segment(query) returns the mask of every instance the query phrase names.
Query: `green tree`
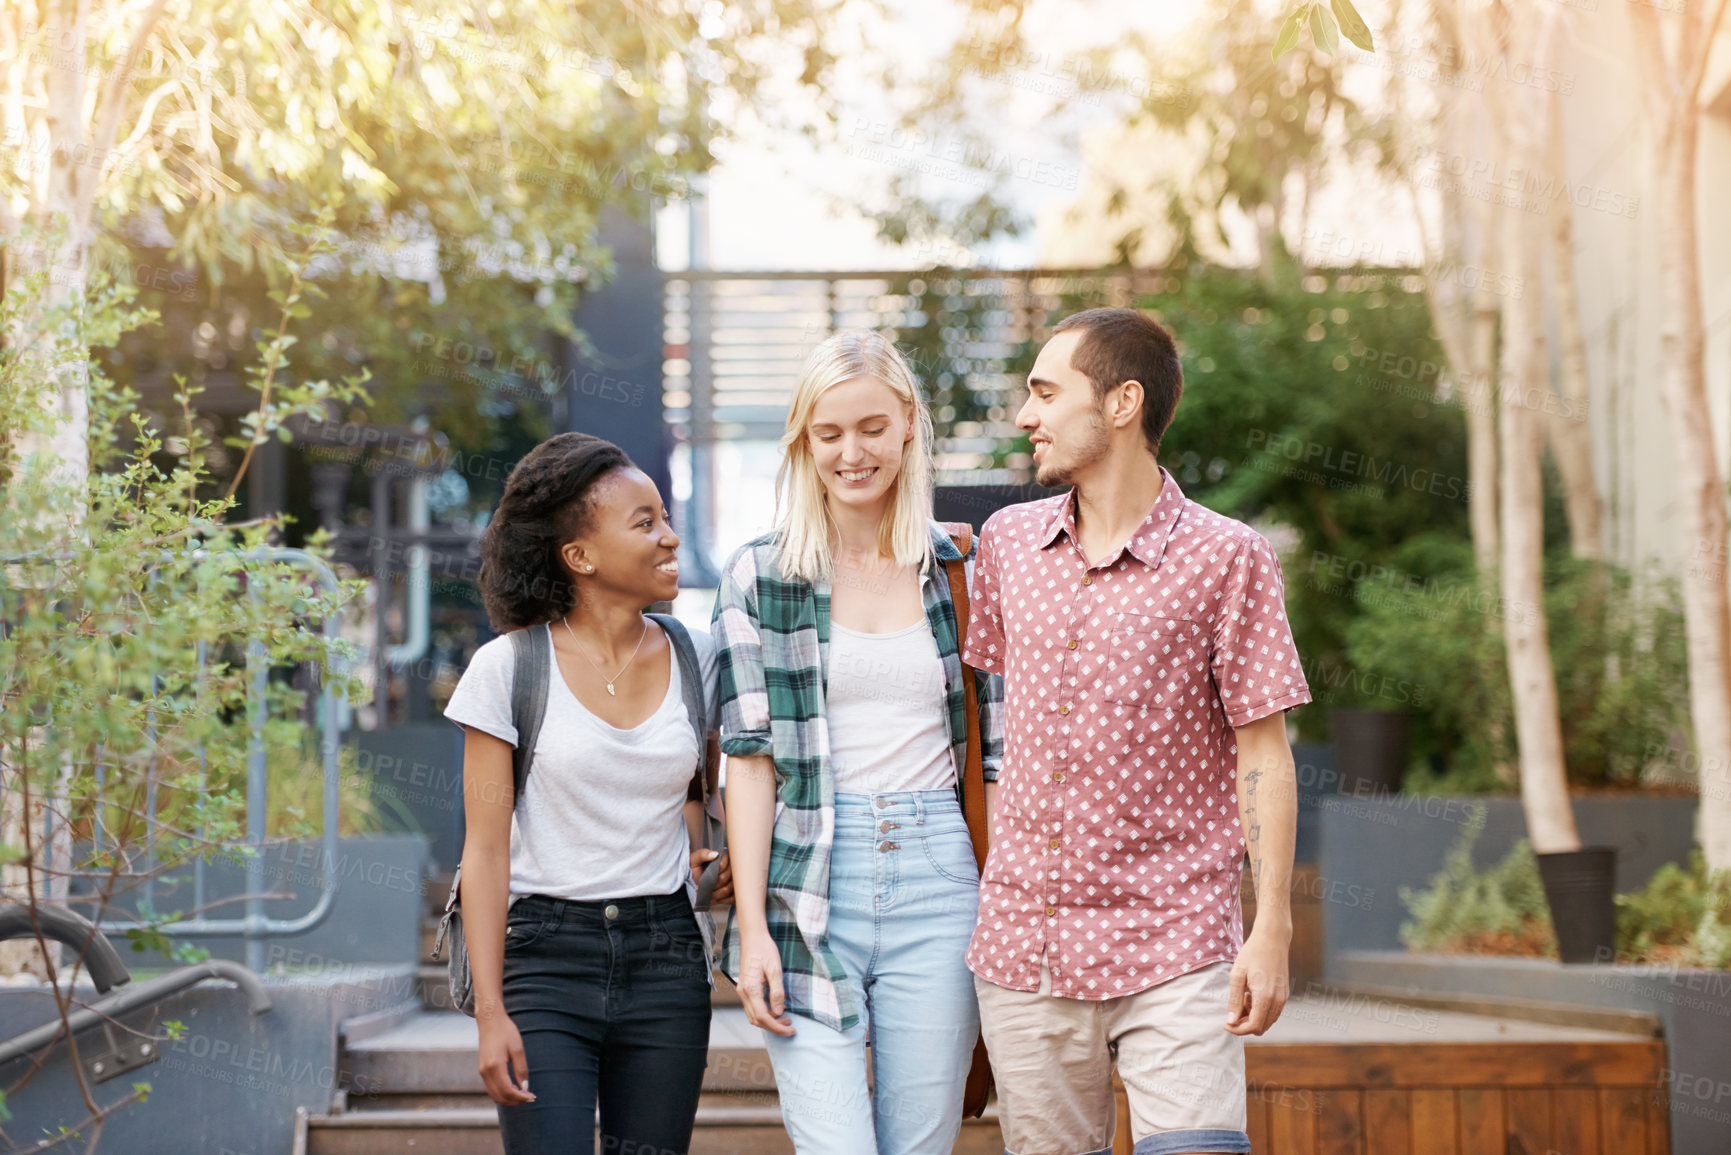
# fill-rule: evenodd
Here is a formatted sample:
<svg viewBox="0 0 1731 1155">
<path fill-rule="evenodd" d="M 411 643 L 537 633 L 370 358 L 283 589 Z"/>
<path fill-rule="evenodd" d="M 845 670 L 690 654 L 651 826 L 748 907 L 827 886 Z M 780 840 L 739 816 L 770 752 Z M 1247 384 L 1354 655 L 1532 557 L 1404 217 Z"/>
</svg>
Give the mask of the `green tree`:
<svg viewBox="0 0 1731 1155">
<path fill-rule="evenodd" d="M 0 848 L 4 900 L 32 906 L 78 899 L 95 921 L 114 917 L 113 900 L 145 881 L 220 849 L 244 856 L 260 850 L 246 840 L 246 773 L 254 711 L 265 720 L 268 746 L 291 757 L 309 744 L 304 695 L 275 680 L 253 685 L 256 667 L 308 663 L 336 693 L 348 690 L 349 646 L 321 627 L 358 592 L 353 584 L 323 588 L 264 549 L 273 523 L 228 521 L 232 497 L 210 497 L 193 387 L 180 389 L 180 421 L 160 428 L 138 410 L 136 393 L 115 384 L 94 360 L 87 374 L 89 470 L 69 504 L 64 478 L 31 457 L 12 471 L 0 517 L 0 786 L 7 822 Z M 21 311 L 54 328 L 77 329 L 94 349 L 108 348 L 127 329 L 154 323 L 154 315 L 130 304 L 135 291 L 98 272 L 78 306 L 43 307 L 48 275 L 39 271 L 11 284 L 0 309 L 0 323 L 15 323 Z M 276 383 L 292 322 L 302 316 L 304 259 L 286 270 L 275 331 L 260 337 L 255 372 L 262 402 L 247 425 L 260 428 L 299 409 L 359 398 L 359 381 Z M 60 417 L 35 405 L 38 364 L 30 346 L 0 348 L 0 441 L 45 435 Z M 105 1119 L 143 1094 L 100 1104 L 81 1064 L 72 1063 L 88 1116 L 68 1128 L 95 1148 Z M 136 942 L 167 947 L 161 928 L 183 913 L 139 911 Z M 28 943 L 45 978 L 65 980 L 56 952 L 40 939 Z M 73 985 L 62 980 L 51 987 L 63 1028 L 74 1003 Z M 4 1090 L 16 1100 L 38 1067 Z"/>
<path fill-rule="evenodd" d="M 679 193 L 684 178 L 709 166 L 722 110 L 749 108 L 765 73 L 798 56 L 807 86 L 823 80 L 822 7 L 799 0 L 757 0 L 717 7 L 681 0 L 571 4 L 493 1 L 460 9 L 426 0 L 395 4 L 159 0 L 70 5 L 24 0 L 0 20 L 0 112 L 17 162 L 0 172 L 0 227 L 8 288 L 33 272 L 49 273 L 43 310 L 68 305 L 75 326 L 44 353 L 45 385 L 62 420 L 10 450 L 45 453 L 68 478 L 83 473 L 85 341 L 75 323 L 92 268 L 126 266 L 123 238 L 161 243 L 172 260 L 191 264 L 207 299 L 233 278 L 268 280 L 297 223 L 328 204 L 345 243 L 316 279 L 343 283 L 292 358 L 294 371 L 316 377 L 366 360 L 384 382 L 412 381 L 416 332 L 483 339 L 503 357 L 534 357 L 535 334 L 566 330 L 575 295 L 609 276 L 608 259 L 596 236 L 601 209 Z M 17 312 L 7 340 L 24 345 L 42 331 L 42 315 Z M 53 242 L 26 240 L 25 223 Z M 473 404 L 458 388 L 453 404 Z"/>
</svg>

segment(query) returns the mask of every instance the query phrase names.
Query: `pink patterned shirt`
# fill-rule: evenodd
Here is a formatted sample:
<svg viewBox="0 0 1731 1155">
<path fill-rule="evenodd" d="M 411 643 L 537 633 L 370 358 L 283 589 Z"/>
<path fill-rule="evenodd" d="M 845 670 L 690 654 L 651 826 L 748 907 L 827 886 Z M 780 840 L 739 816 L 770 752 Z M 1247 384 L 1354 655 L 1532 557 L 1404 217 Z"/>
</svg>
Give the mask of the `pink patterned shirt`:
<svg viewBox="0 0 1731 1155">
<path fill-rule="evenodd" d="M 1096 1000 L 1127 996 L 1238 953 L 1242 943 L 1240 879 L 1245 847 L 1237 810 L 1235 727 L 1311 701 L 1284 611 L 1281 570 L 1270 544 L 1253 529 L 1188 500 L 1163 468 L 1163 488 L 1147 518 L 1122 548 L 1091 567 L 1079 547 L 1072 496 L 1066 494 L 1000 510 L 982 528 L 964 658 L 971 666 L 1005 676 L 1006 746 L 998 783 L 992 845 L 982 881 L 979 920 L 966 958 L 972 972 L 1001 987 L 1034 992 L 1045 950 L 1055 996 Z"/>
</svg>

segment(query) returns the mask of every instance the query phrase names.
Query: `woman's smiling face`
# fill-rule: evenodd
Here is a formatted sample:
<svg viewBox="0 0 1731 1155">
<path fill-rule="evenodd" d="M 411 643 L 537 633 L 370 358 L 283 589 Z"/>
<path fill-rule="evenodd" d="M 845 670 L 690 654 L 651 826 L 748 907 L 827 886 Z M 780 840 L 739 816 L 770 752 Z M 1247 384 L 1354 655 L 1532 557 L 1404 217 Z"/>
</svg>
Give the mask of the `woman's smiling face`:
<svg viewBox="0 0 1731 1155">
<path fill-rule="evenodd" d="M 888 384 L 874 377 L 860 377 L 837 384 L 824 391 L 814 404 L 806 440 L 816 468 L 831 501 L 864 509 L 884 500 L 891 492 L 901 468 L 905 444 L 915 435 L 909 408 Z"/>
<path fill-rule="evenodd" d="M 644 605 L 678 596 L 678 548 L 680 540 L 670 525 L 668 513 L 652 480 L 637 468 L 614 470 L 590 488 L 585 529 L 560 549 L 566 565 L 584 581 L 641 597 Z"/>
</svg>

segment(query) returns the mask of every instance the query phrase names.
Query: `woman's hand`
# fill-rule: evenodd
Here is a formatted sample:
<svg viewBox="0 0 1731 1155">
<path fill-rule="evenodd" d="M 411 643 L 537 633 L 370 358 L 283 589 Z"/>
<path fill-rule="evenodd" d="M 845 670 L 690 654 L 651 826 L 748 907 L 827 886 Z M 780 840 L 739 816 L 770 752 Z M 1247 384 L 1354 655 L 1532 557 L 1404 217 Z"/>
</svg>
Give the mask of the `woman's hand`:
<svg viewBox="0 0 1731 1155">
<path fill-rule="evenodd" d="M 722 851 L 719 856 L 720 860 L 717 879 L 709 901 L 712 906 L 722 906 L 731 905 L 733 901 L 733 891 L 731 861 L 726 851 Z M 707 864 L 718 857 L 716 850 L 701 849 L 691 853 L 691 866 L 694 882 L 701 884 L 702 875 Z"/>
<path fill-rule="evenodd" d="M 478 1019 L 479 1035 L 479 1072 L 490 1098 L 498 1105 L 518 1105 L 536 1101 L 529 1090 L 528 1073 L 525 1053 L 519 1032 L 509 1017 L 502 1010 Z"/>
<path fill-rule="evenodd" d="M 778 1035 L 791 1036 L 795 1034 L 790 1018 L 785 1014 L 785 994 L 778 948 L 766 925 L 750 930 L 742 930 L 740 936 L 740 979 L 737 990 L 750 1023 Z M 768 990 L 767 1002 L 764 992 L 766 986 Z"/>
</svg>

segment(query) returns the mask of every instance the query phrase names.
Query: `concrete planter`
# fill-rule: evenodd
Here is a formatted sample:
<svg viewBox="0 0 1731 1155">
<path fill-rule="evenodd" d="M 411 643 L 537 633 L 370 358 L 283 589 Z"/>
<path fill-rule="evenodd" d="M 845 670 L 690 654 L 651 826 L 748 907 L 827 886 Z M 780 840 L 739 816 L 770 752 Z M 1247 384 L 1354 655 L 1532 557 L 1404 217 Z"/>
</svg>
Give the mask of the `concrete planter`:
<svg viewBox="0 0 1731 1155">
<path fill-rule="evenodd" d="M 1408 711 L 1399 710 L 1336 708 L 1329 711 L 1330 734 L 1344 775 L 1342 790 L 1349 791 L 1397 792 L 1407 765 L 1412 717 Z"/>
<path fill-rule="evenodd" d="M 1400 887 L 1424 887 L 1443 864 L 1446 853 L 1471 822 L 1476 805 L 1485 807 L 1485 824 L 1472 852 L 1475 864 L 1483 868 L 1500 860 L 1527 829 L 1518 798 L 1506 796 L 1462 797 L 1364 793 L 1323 795 L 1318 801 L 1318 868 L 1321 879 L 1355 901 L 1325 901 L 1323 910 L 1326 951 L 1403 949 L 1398 930 L 1407 916 L 1399 895 Z M 1616 890 L 1624 892 L 1642 887 L 1663 863 L 1687 861 L 1694 839 L 1696 801 L 1692 798 L 1596 795 L 1573 799 L 1583 844 L 1616 848 Z M 1301 806 L 1305 789 L 1301 774 Z"/>
<path fill-rule="evenodd" d="M 1475 866 L 1486 867 L 1501 859 L 1527 829 L 1518 798 L 1396 795 L 1368 793 L 1325 796 L 1318 803 L 1319 869 L 1325 949 L 1324 974 L 1328 985 L 1433 996 L 1524 1000 L 1578 1013 L 1650 1015 L 1659 1021 L 1669 1053 L 1663 1087 L 1654 1088 L 1669 1098 L 1674 1155 L 1720 1155 L 1731 1147 L 1731 972 L 1518 959 L 1409 954 L 1402 948 L 1398 930 L 1407 917 L 1399 888 L 1426 886 L 1482 804 L 1486 820 L 1472 852 Z M 1616 848 L 1615 885 L 1620 893 L 1639 888 L 1666 862 L 1686 862 L 1694 842 L 1696 802 L 1693 798 L 1596 795 L 1572 799 L 1583 843 Z"/>
</svg>

